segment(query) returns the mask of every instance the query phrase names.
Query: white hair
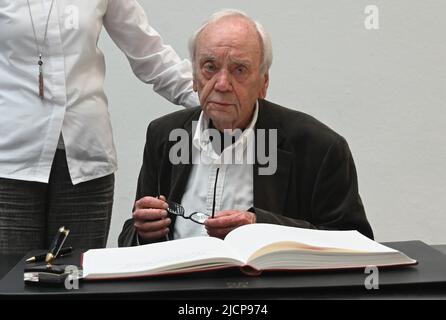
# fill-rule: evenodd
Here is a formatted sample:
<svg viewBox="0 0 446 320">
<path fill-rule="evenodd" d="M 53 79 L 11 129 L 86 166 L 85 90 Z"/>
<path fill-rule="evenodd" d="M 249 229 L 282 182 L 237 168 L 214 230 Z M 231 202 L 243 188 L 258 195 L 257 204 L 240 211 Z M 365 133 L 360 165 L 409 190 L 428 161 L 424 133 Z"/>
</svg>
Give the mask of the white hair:
<svg viewBox="0 0 446 320">
<path fill-rule="evenodd" d="M 235 9 L 224 9 L 213 14 L 194 34 L 189 41 L 189 52 L 192 63 L 194 67 L 194 73 L 195 71 L 195 67 L 196 49 L 197 39 L 200 34 L 207 26 L 224 18 L 231 17 L 241 17 L 252 23 L 255 27 L 258 34 L 261 40 L 262 52 L 262 62 L 260 66 L 260 72 L 263 74 L 267 72 L 270 68 L 272 64 L 273 58 L 272 42 L 270 37 L 262 25 L 258 22 L 254 20 L 245 13 L 239 10 Z"/>
</svg>

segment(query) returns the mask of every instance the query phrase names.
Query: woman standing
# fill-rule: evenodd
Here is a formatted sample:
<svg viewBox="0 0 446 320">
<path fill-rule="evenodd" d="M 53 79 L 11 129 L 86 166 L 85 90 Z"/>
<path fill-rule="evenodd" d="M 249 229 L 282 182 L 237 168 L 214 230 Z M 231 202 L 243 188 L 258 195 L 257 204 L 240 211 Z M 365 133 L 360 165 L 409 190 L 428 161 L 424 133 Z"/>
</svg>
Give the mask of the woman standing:
<svg viewBox="0 0 446 320">
<path fill-rule="evenodd" d="M 103 55 L 96 45 L 103 25 L 116 44 L 127 57 L 136 76 L 142 81 L 153 85 L 155 91 L 174 103 L 189 106 L 199 105 L 192 88 L 190 62 L 181 60 L 171 47 L 164 45 L 160 35 L 149 25 L 143 9 L 135 0 L 0 0 L 0 254 L 21 254 L 33 249 L 47 248 L 57 229 L 63 225 L 72 231 L 66 241 L 79 248 L 105 247 L 111 218 L 114 186 L 114 173 L 117 169 L 116 156 L 104 88 L 105 64 Z"/>
</svg>

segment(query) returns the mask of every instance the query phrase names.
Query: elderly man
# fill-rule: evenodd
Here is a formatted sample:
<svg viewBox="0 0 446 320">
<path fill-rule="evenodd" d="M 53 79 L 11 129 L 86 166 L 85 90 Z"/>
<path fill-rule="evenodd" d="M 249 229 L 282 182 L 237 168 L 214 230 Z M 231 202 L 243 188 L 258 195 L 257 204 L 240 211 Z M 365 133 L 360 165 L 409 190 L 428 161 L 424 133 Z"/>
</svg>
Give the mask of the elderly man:
<svg viewBox="0 0 446 320">
<path fill-rule="evenodd" d="M 206 235 L 223 238 L 232 230 L 244 224 L 257 223 L 271 223 L 306 228 L 345 230 L 356 229 L 368 237 L 374 238 L 358 192 L 356 169 L 345 139 L 315 119 L 305 114 L 276 105 L 265 100 L 269 81 L 269 71 L 272 61 L 271 41 L 261 25 L 238 10 L 226 10 L 215 14 L 196 33 L 189 44 L 194 67 L 194 88 L 199 94 L 201 108 L 189 109 L 170 114 L 152 122 L 149 126 L 132 219 L 126 221 L 119 239 L 120 247 L 189 237 Z M 258 132 L 262 129 L 275 132 L 276 141 L 266 143 L 269 153 L 275 155 L 277 163 L 273 174 L 260 174 L 261 165 L 255 154 L 252 141 L 262 140 Z M 182 163 L 172 161 L 174 143 L 170 137 L 172 132 L 182 128 L 189 136 L 187 161 Z M 228 151 L 244 154 L 244 159 L 256 159 L 251 163 L 245 161 L 241 164 L 226 163 L 220 159 Z M 213 127 L 224 137 L 230 136 L 231 143 L 217 144 L 204 133 Z M 239 136 L 230 134 L 239 128 L 242 132 Z M 209 161 L 196 161 L 207 157 Z"/>
</svg>

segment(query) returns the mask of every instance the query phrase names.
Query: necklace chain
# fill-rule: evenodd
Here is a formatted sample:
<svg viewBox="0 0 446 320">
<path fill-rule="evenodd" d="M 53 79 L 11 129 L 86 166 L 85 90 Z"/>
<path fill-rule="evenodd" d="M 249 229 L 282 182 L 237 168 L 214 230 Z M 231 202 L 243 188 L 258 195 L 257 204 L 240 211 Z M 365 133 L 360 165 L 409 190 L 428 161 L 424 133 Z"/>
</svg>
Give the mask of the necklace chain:
<svg viewBox="0 0 446 320">
<path fill-rule="evenodd" d="M 42 57 L 43 51 L 46 41 L 49 22 L 54 3 L 54 0 L 51 1 L 51 5 L 49 11 L 46 21 L 46 24 L 43 38 L 42 43 L 42 48 L 39 44 L 39 40 L 38 40 L 35 26 L 30 5 L 29 0 L 27 0 L 28 7 L 34 36 L 36 46 L 37 54 L 39 58 L 38 62 L 39 70 L 39 95 L 43 101 L 44 97 L 44 93 L 43 76 L 43 62 Z"/>
<path fill-rule="evenodd" d="M 52 0 L 51 4 L 47 18 L 45 30 L 43 39 L 42 44 L 42 48 L 40 47 L 39 42 L 38 40 L 35 26 L 31 10 L 31 6 L 30 5 L 29 0 L 27 0 L 27 1 L 29 12 L 30 17 L 33 30 L 34 37 L 35 39 L 36 47 L 38 55 L 41 55 L 43 50 L 43 47 L 46 41 L 47 33 L 48 29 L 49 21 L 51 14 L 54 2 L 54 0 Z"/>
</svg>

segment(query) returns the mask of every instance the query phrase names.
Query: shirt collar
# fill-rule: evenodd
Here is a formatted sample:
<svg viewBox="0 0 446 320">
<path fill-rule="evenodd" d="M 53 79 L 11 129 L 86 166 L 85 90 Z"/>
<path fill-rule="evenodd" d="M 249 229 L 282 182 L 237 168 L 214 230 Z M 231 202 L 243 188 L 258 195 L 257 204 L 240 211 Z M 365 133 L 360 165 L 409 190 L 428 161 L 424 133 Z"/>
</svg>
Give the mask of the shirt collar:
<svg viewBox="0 0 446 320">
<path fill-rule="evenodd" d="M 209 130 L 209 119 L 202 110 L 194 133 L 193 140 L 193 145 L 201 152 L 205 152 L 209 156 L 214 159 L 220 158 L 220 155 L 216 154 L 213 148 L 210 139 Z M 236 155 L 245 150 L 248 144 L 253 138 L 254 129 L 258 119 L 258 115 L 259 107 L 258 102 L 256 102 L 255 109 L 251 121 L 247 127 L 242 133 L 239 139 L 235 143 L 223 150 L 222 155 L 228 151 L 232 152 L 232 149 L 235 149 Z"/>
</svg>

